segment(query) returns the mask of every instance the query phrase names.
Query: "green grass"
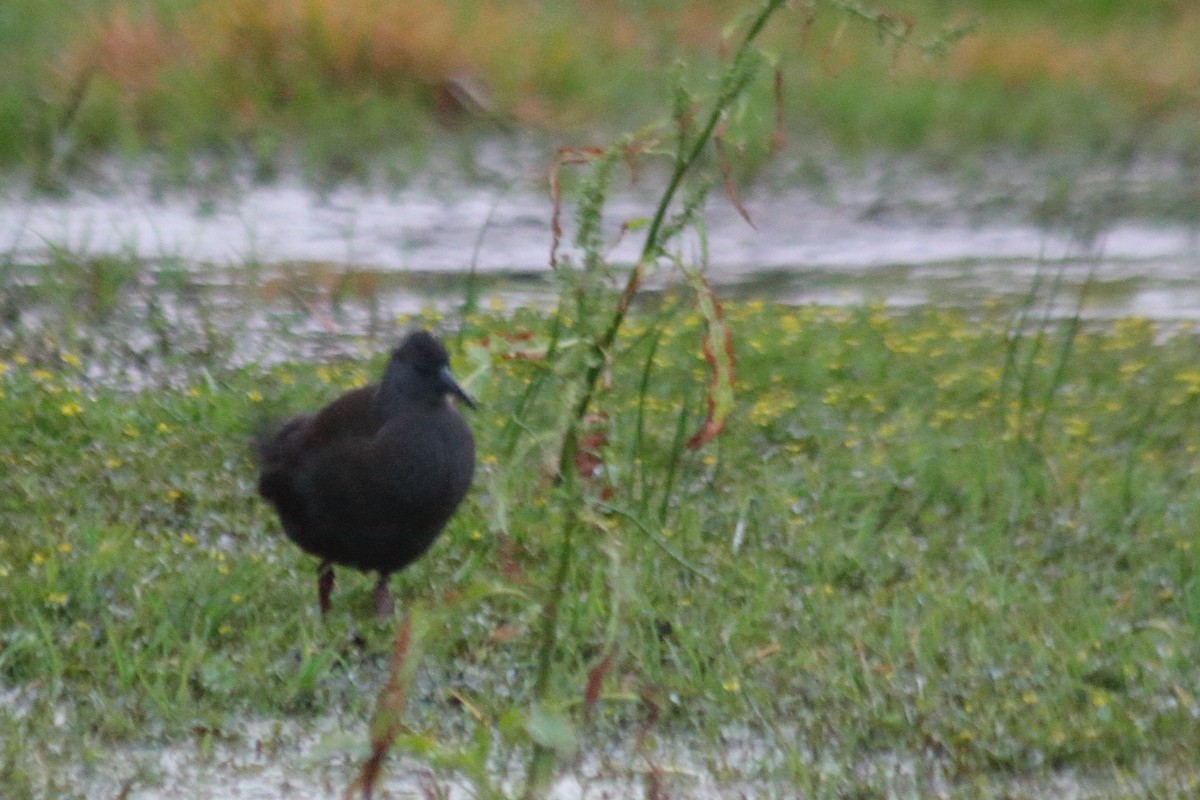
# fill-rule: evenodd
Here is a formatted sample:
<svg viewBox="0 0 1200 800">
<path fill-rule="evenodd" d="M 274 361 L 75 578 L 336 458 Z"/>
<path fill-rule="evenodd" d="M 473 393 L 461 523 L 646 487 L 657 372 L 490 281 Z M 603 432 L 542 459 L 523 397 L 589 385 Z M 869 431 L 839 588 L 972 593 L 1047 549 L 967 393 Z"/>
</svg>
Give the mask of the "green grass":
<svg viewBox="0 0 1200 800">
<path fill-rule="evenodd" d="M 655 705 L 657 741 L 693 740 L 702 758 L 718 762 L 721 732 L 745 730 L 788 749 L 793 741 L 812 756 L 785 758 L 771 777 L 830 798 L 882 789 L 852 766 L 894 753 L 947 776 L 966 795 L 1067 769 L 1100 777 L 1108 797 L 1165 796 L 1109 778 L 1151 763 L 1162 769 L 1158 791 L 1194 786 L 1200 576 L 1194 520 L 1200 512 L 1200 382 L 1194 332 L 1132 319 L 1072 329 L 1013 330 L 1013 313 L 775 307 L 747 302 L 728 309 L 738 352 L 738 409 L 723 436 L 696 454 L 678 447 L 702 417 L 705 368 L 698 355 L 699 317 L 641 309 L 619 339 L 622 357 L 594 409 L 606 412 L 605 477 L 587 491 L 608 496 L 584 522 L 563 608 L 553 706 L 575 720 L 587 748 L 634 735 Z M 155 388 L 137 392 L 87 377 L 93 365 L 117 375 L 118 356 L 84 352 L 69 328 L 55 340 L 41 334 L 4 345 L 0 405 L 0 685 L 21 698 L 0 708 L 6 733 L 0 775 L 31 797 L 58 781 L 59 771 L 128 745 L 238 737 L 242 719 L 306 720 L 331 714 L 365 722 L 385 670 L 391 627 L 371 619 L 370 580 L 342 570 L 328 622 L 316 615 L 313 563 L 280 537 L 276 520 L 256 496 L 247 439 L 259 419 L 316 405 L 379 371 L 381 357 L 226 369 L 181 350 L 165 367 L 133 370 Z M 542 364 L 508 356 L 543 343 L 548 321 L 532 311 L 470 316 L 453 340 L 455 368 L 478 398 L 479 473 L 471 498 L 431 554 L 394 580 L 399 600 L 423 627 L 422 658 L 401 744 L 411 754 L 449 752 L 461 767 L 476 731 L 499 731 L 498 747 L 520 747 L 511 716 L 530 698 L 540 594 L 548 583 L 563 509 L 546 471 L 557 450 L 558 398 L 544 396 L 518 414 L 516 401 Z M 608 654 L 612 659 L 595 714 L 580 715 L 587 675 Z"/>
</svg>

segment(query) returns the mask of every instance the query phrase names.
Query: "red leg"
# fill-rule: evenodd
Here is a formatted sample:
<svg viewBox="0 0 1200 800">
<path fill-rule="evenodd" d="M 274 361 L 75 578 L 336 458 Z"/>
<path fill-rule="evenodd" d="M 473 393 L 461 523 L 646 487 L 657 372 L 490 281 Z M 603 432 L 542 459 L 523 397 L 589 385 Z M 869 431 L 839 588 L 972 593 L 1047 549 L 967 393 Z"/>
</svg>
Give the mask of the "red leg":
<svg viewBox="0 0 1200 800">
<path fill-rule="evenodd" d="M 375 587 L 374 596 L 376 611 L 377 615 L 381 617 L 391 617 L 394 613 L 394 604 L 390 595 L 388 584 L 390 575 L 386 574 L 381 574 Z"/>
<path fill-rule="evenodd" d="M 334 571 L 333 566 L 330 562 L 326 561 L 320 564 L 318 568 L 318 597 L 320 610 L 323 617 L 326 616 L 330 609 L 330 595 L 334 585 Z"/>
</svg>

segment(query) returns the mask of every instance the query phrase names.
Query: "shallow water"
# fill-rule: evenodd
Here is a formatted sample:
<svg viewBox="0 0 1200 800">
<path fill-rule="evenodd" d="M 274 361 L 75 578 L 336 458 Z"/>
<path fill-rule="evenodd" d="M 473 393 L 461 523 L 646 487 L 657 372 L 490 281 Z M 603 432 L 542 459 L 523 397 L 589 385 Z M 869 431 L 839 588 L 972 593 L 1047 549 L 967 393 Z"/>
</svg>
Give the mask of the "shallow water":
<svg viewBox="0 0 1200 800">
<path fill-rule="evenodd" d="M 827 174 L 817 183 L 784 182 L 743 190 L 752 228 L 718 192 L 708 201 L 705 242 L 693 234 L 678 245 L 685 260 L 706 262 L 710 280 L 736 294 L 790 302 L 974 305 L 989 298 L 1022 297 L 1038 277 L 1062 273 L 1061 293 L 1054 300 L 1072 311 L 1082 295 L 1085 313 L 1101 317 L 1132 314 L 1165 319 L 1200 319 L 1200 242 L 1184 176 L 1159 163 L 1074 177 L 1072 198 L 1050 215 L 1045 210 L 1050 179 L 1019 165 L 995 166 L 979 175 L 931 175 L 912 163 L 876 165 Z M 181 264 L 201 275 L 215 270 L 230 276 L 251 266 L 290 272 L 319 265 L 325 269 L 425 277 L 412 285 L 395 287 L 387 310 L 411 310 L 423 304 L 432 275 L 441 277 L 442 294 L 458 295 L 455 279 L 473 272 L 491 277 L 493 291 L 515 302 L 548 296 L 549 291 L 528 280 L 549 270 L 552 208 L 543 165 L 538 156 L 504 151 L 483 156 L 499 166 L 483 182 L 428 178 L 403 188 L 383 190 L 346 186 L 320 194 L 291 179 L 267 187 L 231 182 L 219 190 L 162 192 L 136 177 L 108 183 L 103 190 L 81 189 L 62 199 L 21 199 L 14 189 L 0 206 L 0 252 L 9 264 L 40 266 L 66 254 L 78 259 L 111 254 L 156 263 Z M 616 188 L 607 207 L 614 264 L 632 263 L 641 243 L 637 234 L 619 236 L 619 224 L 652 214 L 655 180 Z M 573 209 L 568 199 L 562 213 L 569 240 Z"/>
<path fill-rule="evenodd" d="M 1119 778 L 1100 772 L 1089 774 L 1063 769 L 1028 775 L 975 776 L 964 782 L 951 778 L 952 765 L 936 756 L 882 752 L 854 763 L 795 750 L 794 744 L 766 743 L 761 736 L 732 729 L 721 734 L 719 744 L 665 739 L 642 753 L 626 744 L 592 747 L 586 756 L 562 763 L 544 797 L 548 800 L 621 800 L 634 797 L 695 798 L 699 800 L 734 800 L 815 796 L 907 798 L 913 800 L 962 797 L 1023 797 L 1032 800 L 1105 800 L 1186 796 L 1184 787 L 1194 785 L 1195 776 L 1145 764 L 1121 770 Z M 276 800 L 280 798 L 343 799 L 366 754 L 366 724 L 327 717 L 302 723 L 242 719 L 239 730 L 223 740 L 161 746 L 132 746 L 63 767 L 73 789 L 88 797 L 121 797 L 133 800 Z M 443 798 L 461 800 L 480 796 L 473 784 L 450 769 L 433 770 L 423 761 L 394 752 L 385 765 L 374 795 L 380 798 Z M 490 766 L 492 785 L 505 796 L 518 796 L 523 763 L 508 758 Z M 808 784 L 805 788 L 778 776 L 786 760 Z"/>
</svg>

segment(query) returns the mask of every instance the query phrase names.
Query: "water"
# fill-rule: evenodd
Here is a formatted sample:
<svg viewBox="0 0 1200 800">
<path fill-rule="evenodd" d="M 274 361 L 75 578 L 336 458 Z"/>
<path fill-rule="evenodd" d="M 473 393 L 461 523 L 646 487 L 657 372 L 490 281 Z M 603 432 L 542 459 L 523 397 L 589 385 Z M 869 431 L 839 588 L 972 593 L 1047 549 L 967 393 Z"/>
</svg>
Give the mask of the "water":
<svg viewBox="0 0 1200 800">
<path fill-rule="evenodd" d="M 705 262 L 711 280 L 732 294 L 798 303 L 975 304 L 989 298 L 1014 298 L 1027 292 L 1037 277 L 1062 273 L 1061 310 L 1073 310 L 1082 293 L 1085 312 L 1093 316 L 1142 315 L 1169 320 L 1200 318 L 1200 250 L 1186 178 L 1157 163 L 1134 169 L 1104 170 L 1073 179 L 1074 193 L 1050 219 L 1045 210 L 1048 179 L 1031 169 L 1008 164 L 980 175 L 930 176 L 914 164 L 866 166 L 805 184 L 788 181 L 743 192 L 753 229 L 719 193 L 709 200 L 705 243 L 693 234 L 678 245 L 685 259 Z M 0 203 L 0 252 L 13 264 L 46 264 L 64 252 L 77 259 L 109 255 L 185 265 L 198 274 L 219 273 L 224 281 L 253 264 L 286 273 L 313 268 L 441 278 L 443 288 L 471 272 L 490 277 L 493 292 L 512 302 L 535 300 L 550 291 L 531 279 L 549 270 L 552 206 L 539 157 L 505 151 L 483 156 L 498 166 L 482 182 L 424 179 L 404 188 L 383 190 L 346 186 L 319 195 L 295 180 L 269 186 L 229 183 L 218 191 L 161 193 L 137 178 L 111 182 L 101 190 L 78 190 L 65 199 L 10 200 Z M 619 235 L 619 224 L 653 213 L 654 176 L 615 191 L 608 212 L 614 264 L 632 263 L 642 242 L 637 234 Z M 422 304 L 423 287 L 393 283 L 387 311 L 410 310 Z M 572 207 L 562 210 L 569 237 Z"/>
<path fill-rule="evenodd" d="M 1148 763 L 1121 769 L 1119 779 L 1102 771 L 1090 774 L 1064 768 L 1027 776 L 975 776 L 962 783 L 953 778 L 953 765 L 942 757 L 882 752 L 854 761 L 802 751 L 794 742 L 766 744 L 761 736 L 736 728 L 721 733 L 718 743 L 663 740 L 643 752 L 625 744 L 590 748 L 586 756 L 561 762 L 545 796 L 549 800 L 620 800 L 633 797 L 662 797 L 725 800 L 819 796 L 902 798 L 906 800 L 963 797 L 1022 797 L 1039 800 L 1107 800 L 1186 795 L 1192 770 L 1170 771 Z M 133 800 L 276 800 L 283 797 L 328 800 L 353 796 L 345 794 L 366 755 L 366 724 L 326 717 L 299 723 L 244 718 L 219 739 L 151 746 L 127 746 L 80 763 L 64 764 L 57 777 L 86 797 L 124 797 Z M 425 761 L 394 752 L 385 764 L 374 795 L 381 798 L 443 798 L 463 800 L 479 796 L 468 780 L 450 769 L 433 770 Z M 491 764 L 491 779 L 504 796 L 519 796 L 523 760 L 508 759 Z M 787 760 L 806 788 L 778 777 L 778 771 Z"/>
</svg>

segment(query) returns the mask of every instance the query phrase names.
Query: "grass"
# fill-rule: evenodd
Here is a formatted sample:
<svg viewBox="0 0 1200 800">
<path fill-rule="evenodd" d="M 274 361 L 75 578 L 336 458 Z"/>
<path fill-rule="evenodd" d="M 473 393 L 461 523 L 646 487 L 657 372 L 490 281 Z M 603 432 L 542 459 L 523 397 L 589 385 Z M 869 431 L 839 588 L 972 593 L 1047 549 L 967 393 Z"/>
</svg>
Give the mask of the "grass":
<svg viewBox="0 0 1200 800">
<path fill-rule="evenodd" d="M 725 433 L 696 454 L 679 447 L 702 415 L 706 370 L 698 355 L 700 316 L 638 309 L 617 339 L 622 358 L 601 394 L 604 472 L 589 487 L 603 512 L 586 518 L 566 581 L 551 710 L 569 715 L 588 751 L 650 725 L 654 741 L 694 740 L 714 770 L 721 737 L 743 730 L 791 755 L 759 768 L 774 780 L 834 798 L 883 786 L 856 766 L 895 753 L 962 789 L 1044 780 L 1062 768 L 1100 776 L 1127 776 L 1149 762 L 1162 772 L 1144 791 L 1104 777 L 1105 796 L 1188 796 L 1198 732 L 1195 670 L 1200 602 L 1196 547 L 1199 376 L 1194 332 L 1133 319 L 1081 327 L 1063 347 L 1069 328 L 1014 331 L 1015 311 L 994 307 L 981 313 L 777 307 L 751 302 L 726 308 L 738 351 L 738 405 Z M 69 325 L 58 339 L 7 340 L 2 355 L 0 665 L 6 735 L 0 774 L 26 796 L 89 794 L 60 776 L 129 745 L 238 740 L 243 718 L 365 720 L 389 656 L 391 627 L 370 619 L 370 581 L 345 573 L 326 624 L 315 613 L 313 564 L 281 538 L 271 514 L 255 497 L 247 440 L 258 418 L 317 404 L 379 372 L 380 357 L 226 368 L 182 351 L 139 381 L 157 389 L 122 389 L 120 356 L 83 352 Z M 520 356 L 546 343 L 547 320 L 534 311 L 471 315 L 455 337 L 454 363 L 482 404 L 472 421 L 479 441 L 480 473 L 470 500 L 430 555 L 395 580 L 401 601 L 423 628 L 420 674 L 409 700 L 402 751 L 461 771 L 485 731 L 501 753 L 523 746 L 529 733 L 511 717 L 530 697 L 540 599 L 556 546 L 564 496 L 549 478 L 562 417 L 551 397 L 514 411 L 542 362 Z M 600 684 L 593 713 L 581 715 L 590 676 Z"/>
<path fill-rule="evenodd" d="M 0 164 L 36 166 L 47 184 L 92 174 L 96 154 L 163 157 L 169 177 L 194 181 L 197 156 L 246 162 L 263 179 L 297 168 L 316 181 L 364 178 L 380 157 L 402 150 L 401 164 L 421 159 L 426 143 L 444 136 L 445 126 L 467 128 L 471 137 L 515 130 L 575 138 L 638 124 L 671 102 L 664 74 L 679 57 L 689 61 L 696 76 L 715 72 L 722 27 L 748 4 L 726 0 L 641 4 L 534 2 L 505 4 L 474 0 L 439 3 L 246 2 L 242 0 L 96 0 L 70 13 L 30 0 L 13 0 L 0 15 L 1 63 L 11 78 L 0 90 Z M 784 76 L 784 120 L 792 142 L 831 142 L 850 151 L 925 150 L 968 157 L 980 147 L 1119 157 L 1133 150 L 1189 156 L 1197 149 L 1197 13 L 1186 0 L 1117 4 L 1102 2 L 1052 4 L 905 0 L 862 7 L 842 0 L 798 5 L 766 38 Z M 756 101 L 743 115 L 768 130 L 775 117 Z M 929 49 L 898 45 L 881 31 L 903 32 Z M 942 33 L 966 26 L 975 31 L 956 43 Z"/>
<path fill-rule="evenodd" d="M 433 555 L 404 573 L 401 626 L 365 620 L 366 580 L 343 580 L 334 618 L 323 623 L 313 610 L 311 563 L 279 538 L 273 518 L 254 496 L 248 441 L 265 420 L 318 405 L 380 371 L 382 309 L 368 281 L 332 276 L 329 309 L 305 303 L 303 286 L 264 289 L 208 280 L 202 268 L 56 253 L 53 273 L 6 261 L 0 392 L 7 423 L 0 426 L 0 506 L 11 533 L 0 539 L 0 663 L 7 730 L 0 776 L 22 796 L 94 794 L 89 767 L 143 747 L 195 745 L 194 763 L 240 746 L 274 759 L 277 747 L 242 733 L 251 720 L 321 726 L 331 716 L 362 725 L 378 695 L 369 737 L 373 752 L 353 786 L 368 793 L 379 765 L 394 748 L 433 783 L 466 780 L 480 797 L 509 796 L 524 768 L 524 797 L 540 796 L 549 779 L 598 762 L 612 774 L 646 763 L 632 781 L 650 797 L 684 790 L 659 764 L 688 751 L 690 767 L 731 788 L 743 780 L 833 798 L 895 791 L 901 764 L 917 794 L 945 784 L 968 797 L 1041 790 L 1064 773 L 1086 776 L 1108 797 L 1186 796 L 1196 788 L 1195 620 L 1200 609 L 1190 526 L 1197 448 L 1189 444 L 1200 390 L 1193 331 L 1130 319 L 1107 325 L 1053 324 L 1036 312 L 1043 286 L 1011 309 L 996 302 L 978 311 L 787 308 L 752 301 L 722 310 L 701 277 L 669 256 L 669 239 L 695 222 L 705 190 L 720 177 L 684 175 L 747 91 L 757 62 L 749 43 L 775 7 L 767 4 L 723 74 L 705 114 L 685 90 L 675 93 L 673 145 L 645 131 L 607 150 L 562 151 L 560 166 L 586 160 L 572 248 L 561 247 L 556 201 L 552 269 L 561 304 L 550 317 L 526 308 L 465 312 L 449 327 L 458 369 L 484 409 L 474 417 L 481 467 L 472 500 Z M 676 168 L 622 293 L 600 225 L 613 169 L 646 148 L 661 157 L 664 145 Z M 688 291 L 633 302 L 644 269 L 678 266 Z M 369 334 L 341 338 L 342 357 L 279 356 L 331 341 L 344 320 L 357 320 Z M 165 776 L 144 766 L 124 780 L 120 795 Z M 876 19 L 885 36 L 905 35 L 894 18 Z M 726 752 L 730 740 L 748 741 L 749 757 Z M 256 285 L 261 271 L 251 264 L 241 281 Z M 306 342 L 313 317 L 326 333 Z"/>
</svg>

